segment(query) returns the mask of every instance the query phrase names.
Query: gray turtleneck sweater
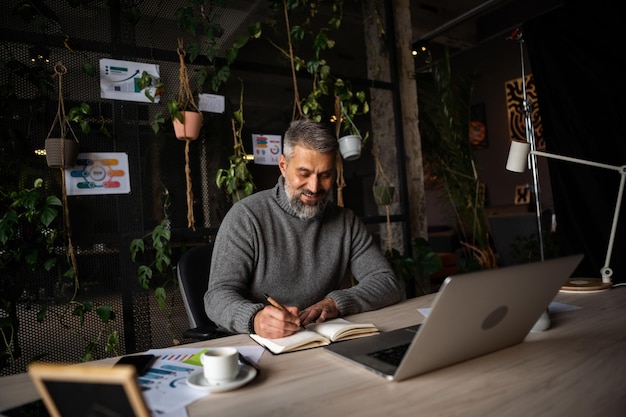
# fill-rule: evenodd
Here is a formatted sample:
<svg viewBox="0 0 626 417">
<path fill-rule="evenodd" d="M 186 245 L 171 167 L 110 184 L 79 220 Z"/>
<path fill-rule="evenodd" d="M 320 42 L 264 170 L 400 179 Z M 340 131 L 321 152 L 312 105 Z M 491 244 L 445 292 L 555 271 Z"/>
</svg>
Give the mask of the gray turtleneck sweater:
<svg viewBox="0 0 626 417">
<path fill-rule="evenodd" d="M 284 187 L 284 179 L 282 175 L 273 189 L 258 192 L 233 205 L 224 218 L 216 237 L 212 257 L 208 288 L 204 300 L 206 314 L 217 324 L 234 333 L 249 333 L 251 318 L 265 306 L 265 292 L 283 305 L 292 305 L 303 309 L 327 297 L 332 298 L 337 304 L 341 316 L 377 309 L 401 301 L 404 290 L 365 226 L 351 210 L 339 207 L 330 202 L 321 216 L 311 219 L 299 219 L 288 203 Z M 349 270 L 358 284 L 346 289 L 339 289 L 344 277 Z"/>
</svg>

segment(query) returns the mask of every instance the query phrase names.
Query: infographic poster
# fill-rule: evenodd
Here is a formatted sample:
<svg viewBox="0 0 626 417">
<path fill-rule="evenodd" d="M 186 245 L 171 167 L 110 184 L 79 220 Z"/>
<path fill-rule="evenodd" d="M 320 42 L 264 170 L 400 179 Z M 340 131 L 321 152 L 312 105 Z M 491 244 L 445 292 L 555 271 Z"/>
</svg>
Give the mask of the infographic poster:
<svg viewBox="0 0 626 417">
<path fill-rule="evenodd" d="M 261 165 L 278 165 L 279 159 L 281 152 L 281 135 L 271 135 L 253 134 L 252 137 L 254 157 L 254 163 Z"/>
<path fill-rule="evenodd" d="M 125 153 L 79 153 L 75 167 L 65 169 L 65 175 L 67 195 L 92 195 L 115 194 L 126 194 L 130 193 L 130 183 L 128 161 L 128 155 Z"/>
<path fill-rule="evenodd" d="M 100 75 L 101 97 L 111 99 L 141 102 L 152 102 L 139 87 L 137 81 L 141 78 L 144 71 L 151 75 L 154 84 L 147 89 L 151 96 L 154 97 L 154 102 L 159 102 L 159 96 L 156 91 L 157 88 L 154 80 L 159 80 L 159 65 L 109 59 L 100 59 Z"/>
</svg>

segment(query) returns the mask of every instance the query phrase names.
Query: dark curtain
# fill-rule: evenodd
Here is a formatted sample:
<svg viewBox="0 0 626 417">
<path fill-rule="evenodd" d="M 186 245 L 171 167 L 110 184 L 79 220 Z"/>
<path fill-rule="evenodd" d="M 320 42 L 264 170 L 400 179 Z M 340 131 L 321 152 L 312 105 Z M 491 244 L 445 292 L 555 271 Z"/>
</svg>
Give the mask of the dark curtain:
<svg viewBox="0 0 626 417">
<path fill-rule="evenodd" d="M 618 6 L 620 2 L 603 0 L 592 2 L 571 1 L 549 13 L 527 22 L 523 26 L 523 37 L 536 87 L 547 152 L 618 166 L 626 164 L 626 53 L 624 32 L 621 28 L 625 15 Z M 557 224 L 560 255 L 583 253 L 586 257 L 573 276 L 599 277 L 607 251 L 620 177 L 619 172 L 549 159 L 549 166 Z M 626 282 L 626 210 L 622 207 L 610 264 L 613 271 L 613 283 Z"/>
</svg>

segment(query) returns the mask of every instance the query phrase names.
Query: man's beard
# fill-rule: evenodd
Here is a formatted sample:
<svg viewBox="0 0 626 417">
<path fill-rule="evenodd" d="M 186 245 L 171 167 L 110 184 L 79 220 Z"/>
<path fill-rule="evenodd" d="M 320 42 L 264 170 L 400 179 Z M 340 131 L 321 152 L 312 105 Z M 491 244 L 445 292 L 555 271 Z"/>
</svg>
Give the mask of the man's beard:
<svg viewBox="0 0 626 417">
<path fill-rule="evenodd" d="M 294 209 L 296 216 L 302 219 L 310 219 L 322 214 L 330 199 L 330 193 L 325 191 L 317 192 L 323 196 L 315 205 L 310 205 L 306 204 L 300 200 L 300 196 L 309 192 L 303 189 L 294 189 L 288 181 L 285 181 L 285 189 L 289 205 Z"/>
</svg>

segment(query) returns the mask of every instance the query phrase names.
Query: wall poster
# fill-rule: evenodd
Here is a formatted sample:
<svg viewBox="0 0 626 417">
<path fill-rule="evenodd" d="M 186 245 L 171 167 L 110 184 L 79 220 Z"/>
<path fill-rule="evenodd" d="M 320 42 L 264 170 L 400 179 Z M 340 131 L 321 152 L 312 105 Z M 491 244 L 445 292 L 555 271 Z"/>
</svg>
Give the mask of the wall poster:
<svg viewBox="0 0 626 417">
<path fill-rule="evenodd" d="M 64 172 L 68 196 L 75 195 L 130 194 L 130 186 L 128 156 L 126 153 L 79 153 L 75 167 L 65 169 Z"/>
<path fill-rule="evenodd" d="M 522 77 L 505 82 L 505 88 L 509 128 L 510 136 L 509 140 L 526 141 L 526 137 L 525 118 L 523 102 L 523 88 Z M 534 128 L 535 144 L 537 150 L 545 150 L 545 143 L 542 132 L 542 124 L 538 106 L 537 97 L 533 76 L 530 74 L 526 76 L 526 94 L 530 111 L 531 120 Z"/>
</svg>

